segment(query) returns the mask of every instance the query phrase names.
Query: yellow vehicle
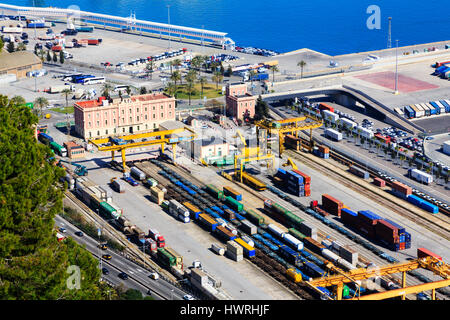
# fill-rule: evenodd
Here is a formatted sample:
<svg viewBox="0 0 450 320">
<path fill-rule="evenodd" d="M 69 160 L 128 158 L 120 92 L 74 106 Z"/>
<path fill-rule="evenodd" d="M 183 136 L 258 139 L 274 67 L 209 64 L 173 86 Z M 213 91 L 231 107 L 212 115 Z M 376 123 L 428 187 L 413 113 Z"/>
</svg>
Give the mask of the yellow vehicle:
<svg viewBox="0 0 450 320">
<path fill-rule="evenodd" d="M 47 119 L 50 119 L 51 117 L 51 113 L 50 115 L 49 113 L 45 115 L 46 120 Z"/>
<path fill-rule="evenodd" d="M 107 254 L 103 255 L 102 254 L 102 258 L 106 260 L 111 260 L 112 256 L 110 255 L 105 255 Z"/>
</svg>

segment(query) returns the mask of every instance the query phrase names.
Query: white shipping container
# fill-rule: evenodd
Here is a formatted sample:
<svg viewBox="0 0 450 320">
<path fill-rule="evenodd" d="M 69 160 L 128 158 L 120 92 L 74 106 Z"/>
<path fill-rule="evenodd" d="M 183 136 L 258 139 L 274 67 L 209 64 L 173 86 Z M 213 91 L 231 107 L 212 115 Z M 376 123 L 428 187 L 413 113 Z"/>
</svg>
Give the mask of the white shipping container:
<svg viewBox="0 0 450 320">
<path fill-rule="evenodd" d="M 217 223 L 221 226 L 225 227 L 227 224 L 224 220 L 220 218 L 217 218 L 215 219 Z"/>
<path fill-rule="evenodd" d="M 332 242 L 328 240 L 325 239 L 321 241 L 321 244 L 328 248 L 329 250 L 332 246 Z"/>
<path fill-rule="evenodd" d="M 330 138 L 336 141 L 338 141 L 342 140 L 342 133 L 339 132 L 335 130 L 328 128 L 326 129 L 325 130 L 325 135 Z"/>
<path fill-rule="evenodd" d="M 286 232 L 280 229 L 280 228 L 273 224 L 269 224 L 268 227 L 269 230 L 280 238 L 283 238 L 283 234 L 287 233 Z"/>
<path fill-rule="evenodd" d="M 340 252 L 341 249 L 344 245 L 338 241 L 336 240 L 334 241 L 332 241 L 332 248 L 338 252 Z"/>
<path fill-rule="evenodd" d="M 433 182 L 433 178 L 432 175 L 429 174 L 424 172 L 417 169 L 412 169 L 410 172 L 411 177 L 417 181 L 429 184 L 429 183 Z"/>
<path fill-rule="evenodd" d="M 345 127 L 352 129 L 356 126 L 356 123 L 355 122 L 350 120 L 351 119 L 344 118 L 340 118 L 341 124 Z"/>
<path fill-rule="evenodd" d="M 226 226 L 225 224 L 225 228 L 231 232 L 232 234 L 236 235 L 238 234 L 237 230 L 233 227 L 232 227 L 227 224 Z"/>
<path fill-rule="evenodd" d="M 334 262 L 338 261 L 340 257 L 336 254 L 332 252 L 328 249 L 322 249 L 321 252 L 322 255 L 326 258 L 333 262 Z"/>
<path fill-rule="evenodd" d="M 332 123 L 337 123 L 335 122 L 339 119 L 339 115 L 333 112 L 326 110 L 322 110 L 323 114 L 324 121 L 325 120 L 327 120 L 331 122 Z"/>
<path fill-rule="evenodd" d="M 145 177 L 145 173 L 144 173 L 136 167 L 131 167 L 130 171 L 132 175 L 133 174 L 138 180 L 144 180 L 146 176 Z"/>
<path fill-rule="evenodd" d="M 353 132 L 360 135 L 362 137 L 369 139 L 373 138 L 374 134 L 372 130 L 367 129 L 360 126 L 358 126 L 354 128 Z"/>
<path fill-rule="evenodd" d="M 440 113 L 443 114 L 445 113 L 445 108 L 440 101 L 434 101 L 438 106 L 440 109 Z"/>
<path fill-rule="evenodd" d="M 339 258 L 336 262 L 337 265 L 341 267 L 342 267 L 348 271 L 355 269 L 357 268 L 349 262 L 347 261 L 343 258 Z"/>
<path fill-rule="evenodd" d="M 293 236 L 287 233 L 286 232 L 283 236 L 283 238 L 287 243 L 291 245 L 298 251 L 303 250 L 303 243 L 299 240 Z"/>
<path fill-rule="evenodd" d="M 422 117 L 425 116 L 425 111 L 422 105 L 420 104 L 416 104 L 414 105 L 418 111 L 416 111 L 416 118 Z"/>
<path fill-rule="evenodd" d="M 316 239 L 317 237 L 317 228 L 313 226 L 311 226 L 307 223 L 306 222 L 302 222 L 299 226 L 299 231 L 306 236 Z"/>
<path fill-rule="evenodd" d="M 450 155 L 450 140 L 446 141 L 443 144 L 442 149 L 445 154 Z"/>
</svg>

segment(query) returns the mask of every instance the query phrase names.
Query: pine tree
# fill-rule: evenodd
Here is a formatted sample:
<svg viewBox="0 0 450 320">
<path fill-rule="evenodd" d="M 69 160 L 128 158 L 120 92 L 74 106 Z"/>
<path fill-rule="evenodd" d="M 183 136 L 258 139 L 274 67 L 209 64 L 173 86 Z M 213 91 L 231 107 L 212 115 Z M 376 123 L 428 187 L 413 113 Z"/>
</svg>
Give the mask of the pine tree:
<svg viewBox="0 0 450 320">
<path fill-rule="evenodd" d="M 56 240 L 54 228 L 54 217 L 62 209 L 63 186 L 59 181 L 64 175 L 64 170 L 51 164 L 46 160 L 53 155 L 49 147 L 37 142 L 34 136 L 34 127 L 39 119 L 29 111 L 29 107 L 16 105 L 16 99 L 11 101 L 5 96 L 0 96 L 0 161 L 0 235 L 0 300 L 25 299 L 55 300 L 60 299 L 102 299 L 102 293 L 98 286 L 100 274 L 97 261 L 86 250 L 70 239 L 60 242 Z M 80 290 L 72 290 L 66 285 L 69 276 L 66 272 L 71 264 L 80 267 L 81 281 Z"/>
<path fill-rule="evenodd" d="M 15 51 L 15 46 L 13 41 L 9 41 L 7 45 L 7 50 L 10 54 L 11 53 Z"/>
</svg>

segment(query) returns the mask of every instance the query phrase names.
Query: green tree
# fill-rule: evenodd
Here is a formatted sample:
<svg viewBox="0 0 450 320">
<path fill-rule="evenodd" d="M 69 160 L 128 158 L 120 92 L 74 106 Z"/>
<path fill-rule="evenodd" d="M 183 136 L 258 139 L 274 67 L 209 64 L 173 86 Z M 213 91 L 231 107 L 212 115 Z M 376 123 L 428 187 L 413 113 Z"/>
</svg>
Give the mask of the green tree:
<svg viewBox="0 0 450 320">
<path fill-rule="evenodd" d="M 26 104 L 26 100 L 21 96 L 15 96 L 11 98 L 11 102 L 10 103 L 17 105 L 24 105 Z"/>
<path fill-rule="evenodd" d="M 272 78 L 272 82 L 274 82 L 274 76 L 275 72 L 279 72 L 279 69 L 277 65 L 272 65 L 274 66 L 270 66 L 269 68 L 272 72 L 273 77 Z"/>
<path fill-rule="evenodd" d="M 174 94 L 176 99 L 177 86 L 177 82 L 181 80 L 181 73 L 178 71 L 174 71 L 176 72 L 173 72 L 170 78 L 174 83 L 175 89 Z"/>
<path fill-rule="evenodd" d="M 216 89 L 218 89 L 218 84 L 223 81 L 223 75 L 219 72 L 216 71 L 212 77 L 212 81 L 216 83 Z"/>
<path fill-rule="evenodd" d="M 192 77 L 188 77 L 186 80 L 186 90 L 189 96 L 189 105 L 191 105 L 191 96 L 194 92 L 194 79 Z"/>
<path fill-rule="evenodd" d="M 110 92 L 112 89 L 112 88 L 111 84 L 105 82 L 102 87 L 102 90 L 101 95 L 107 98 L 108 100 L 110 97 Z"/>
<path fill-rule="evenodd" d="M 3 50 L 4 46 L 4 42 L 2 38 L 0 36 L 0 55 Z"/>
<path fill-rule="evenodd" d="M 301 68 L 301 78 L 303 78 L 303 70 L 306 65 L 306 62 L 303 60 L 302 60 L 298 62 L 297 65 L 298 66 Z"/>
<path fill-rule="evenodd" d="M 65 60 L 63 51 L 60 51 L 59 56 L 59 60 L 61 64 L 65 64 L 64 63 Z"/>
<path fill-rule="evenodd" d="M 127 94 L 130 95 L 131 93 L 131 87 L 129 86 L 127 86 L 126 89 Z"/>
<path fill-rule="evenodd" d="M 58 61 L 58 57 L 56 53 L 57 52 L 53 52 L 53 62 L 57 63 L 56 62 Z"/>
<path fill-rule="evenodd" d="M 171 82 L 167 85 L 166 90 L 166 92 L 171 96 L 175 96 L 176 91 L 176 87 L 174 83 L 172 82 Z"/>
<path fill-rule="evenodd" d="M 132 289 L 130 288 L 121 295 L 121 300 L 143 300 L 143 297 L 142 292 L 136 289 Z"/>
<path fill-rule="evenodd" d="M 147 94 L 147 90 L 146 87 L 141 87 L 140 89 L 140 93 L 141 95 L 146 94 Z"/>
<path fill-rule="evenodd" d="M 263 119 L 269 116 L 269 107 L 267 103 L 268 102 L 263 101 L 261 95 L 259 95 L 256 101 L 255 108 L 255 120 L 258 120 Z"/>
<path fill-rule="evenodd" d="M 207 81 L 206 77 L 202 76 L 204 77 L 199 77 L 198 81 L 201 87 L 201 98 L 203 98 L 203 91 L 204 87 L 207 83 Z"/>
<path fill-rule="evenodd" d="M 44 108 L 49 105 L 49 104 L 48 100 L 44 97 L 39 97 L 35 99 L 34 104 L 37 107 L 33 109 L 36 110 L 34 111 L 38 113 L 37 115 L 38 117 L 42 117 L 43 115 L 43 108 Z"/>
<path fill-rule="evenodd" d="M 34 127 L 39 119 L 25 106 L 19 106 L 12 102 L 5 96 L 0 96 L 0 138 L 2 142 L 0 156 L 0 227 L 0 299 L 5 300 L 21 299 L 25 300 L 90 299 L 101 299 L 101 292 L 98 286 L 100 274 L 97 262 L 90 253 L 69 238 L 62 242 L 56 240 L 54 228 L 54 216 L 61 211 L 64 186 L 58 181 L 65 175 L 64 170 L 51 164 L 46 160 L 53 155 L 49 147 L 36 142 L 34 135 Z M 80 290 L 73 290 L 67 285 L 70 274 L 66 273 L 70 265 L 78 266 L 81 274 Z"/>
<path fill-rule="evenodd" d="M 26 51 L 27 47 L 26 48 L 26 43 L 25 45 L 22 41 L 21 43 L 18 43 L 16 50 L 17 51 Z"/>
<path fill-rule="evenodd" d="M 227 68 L 227 72 L 226 73 L 228 77 L 231 77 L 232 73 L 232 68 L 230 64 Z"/>
<path fill-rule="evenodd" d="M 15 45 L 13 41 L 9 41 L 7 45 L 7 50 L 10 54 L 11 53 L 15 51 Z"/>
<path fill-rule="evenodd" d="M 50 51 L 47 50 L 47 53 L 46 58 L 47 62 L 51 62 L 51 58 Z"/>
</svg>

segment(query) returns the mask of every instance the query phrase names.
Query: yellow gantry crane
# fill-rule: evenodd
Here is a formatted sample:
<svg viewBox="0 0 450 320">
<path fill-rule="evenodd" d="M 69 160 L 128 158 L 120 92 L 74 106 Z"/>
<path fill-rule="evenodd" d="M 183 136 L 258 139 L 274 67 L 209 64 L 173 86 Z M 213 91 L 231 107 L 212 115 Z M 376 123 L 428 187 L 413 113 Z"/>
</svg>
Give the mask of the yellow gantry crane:
<svg viewBox="0 0 450 320">
<path fill-rule="evenodd" d="M 404 301 L 407 294 L 417 293 L 429 290 L 432 290 L 432 300 L 435 300 L 435 290 L 439 288 L 445 287 L 450 285 L 450 266 L 444 262 L 430 256 L 410 261 L 392 264 L 380 267 L 366 269 L 366 268 L 355 269 L 348 272 L 341 272 L 337 275 L 327 277 L 304 282 L 308 285 L 316 290 L 319 286 L 321 287 L 336 286 L 336 300 L 342 300 L 342 292 L 344 283 L 354 282 L 380 276 L 396 273 L 402 273 L 402 288 L 387 291 L 368 295 L 355 297 L 347 300 L 381 300 L 401 296 Z M 426 269 L 443 278 L 443 280 L 407 287 L 406 284 L 406 272 L 414 270 L 419 268 Z"/>
<path fill-rule="evenodd" d="M 243 168 L 244 164 L 249 162 L 265 160 L 271 160 L 272 168 L 274 165 L 275 158 L 273 154 L 269 153 L 265 153 L 261 152 L 259 147 L 248 147 L 244 137 L 239 130 L 236 130 L 237 135 L 234 136 L 234 138 L 240 138 L 244 146 L 241 150 L 240 154 L 234 156 L 234 162 L 235 176 L 237 176 L 242 184 L 243 181 L 242 176 Z M 270 162 L 268 162 L 267 166 L 270 167 Z"/>
<path fill-rule="evenodd" d="M 89 142 L 97 147 L 99 151 L 111 152 L 112 161 L 114 160 L 115 152 L 120 151 L 122 159 L 123 168 L 123 172 L 127 171 L 125 150 L 129 149 L 142 147 L 144 146 L 161 145 L 161 153 L 164 153 L 166 144 L 172 146 L 173 156 L 173 161 L 175 164 L 176 156 L 176 147 L 179 142 L 192 142 L 196 137 L 195 132 L 186 127 L 185 127 L 175 129 L 128 135 L 117 137 L 113 137 L 89 140 Z M 130 143 L 126 143 L 130 140 L 143 139 L 144 138 L 149 140 Z"/>
<path fill-rule="evenodd" d="M 287 162 L 282 165 L 283 167 L 290 166 L 294 169 L 292 170 L 298 170 L 298 167 L 297 166 L 290 157 L 288 157 Z"/>
<path fill-rule="evenodd" d="M 320 127 L 323 125 L 323 121 L 310 116 L 305 116 L 303 117 L 299 117 L 280 120 L 276 120 L 272 121 L 268 120 L 261 120 L 255 123 L 258 129 L 267 129 L 270 135 L 274 135 L 278 134 L 279 138 L 279 156 L 281 156 L 284 150 L 284 142 L 286 134 L 293 134 L 298 138 L 298 131 L 309 130 L 309 134 L 310 142 L 312 141 L 312 130 Z M 312 151 L 312 143 L 310 143 L 310 151 Z"/>
</svg>

